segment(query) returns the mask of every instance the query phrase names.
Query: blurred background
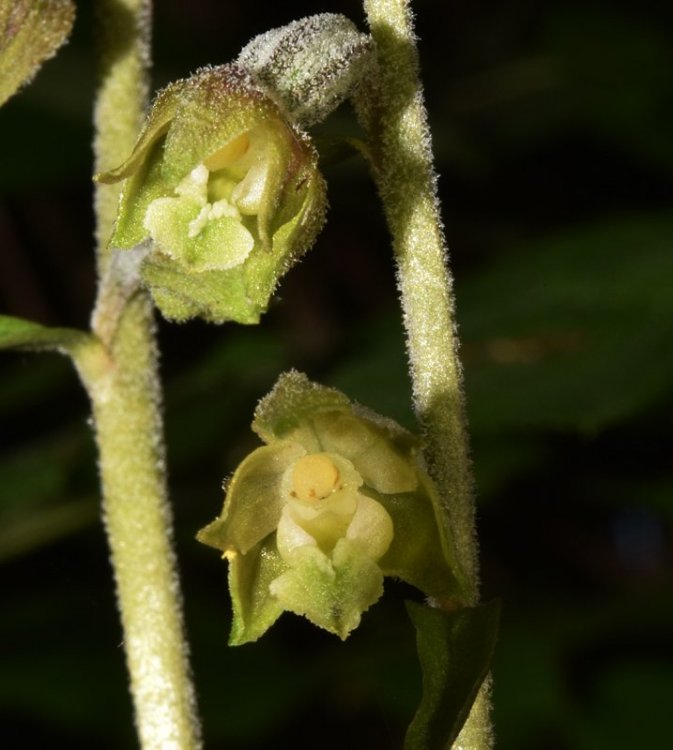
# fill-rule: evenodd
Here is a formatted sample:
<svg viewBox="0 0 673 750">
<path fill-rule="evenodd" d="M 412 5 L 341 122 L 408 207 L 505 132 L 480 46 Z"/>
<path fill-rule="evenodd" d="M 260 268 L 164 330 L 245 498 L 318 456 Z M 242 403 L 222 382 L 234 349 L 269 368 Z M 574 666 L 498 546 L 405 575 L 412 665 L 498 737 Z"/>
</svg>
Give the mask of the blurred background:
<svg viewBox="0 0 673 750">
<path fill-rule="evenodd" d="M 673 746 L 672 460 L 673 427 L 673 4 L 651 0 L 506 0 L 502 2 L 416 0 L 417 32 L 456 291 L 476 481 L 484 598 L 503 597 L 502 631 L 494 665 L 495 721 L 499 750 L 615 750 Z M 327 227 L 308 257 L 287 276 L 260 327 L 160 324 L 170 479 L 188 627 L 208 749 L 310 748 L 396 749 L 420 695 L 413 636 L 401 602 L 418 594 L 395 583 L 345 644 L 287 613 L 257 645 L 227 648 L 230 614 L 225 565 L 214 551 L 194 542 L 194 532 L 220 512 L 222 480 L 257 443 L 249 428 L 254 405 L 285 368 L 294 367 L 414 429 L 404 347 L 388 237 L 365 165 L 356 159 L 325 168 L 332 203 Z M 2 353 L 0 361 L 0 739 L 3 748 L 55 746 L 109 749 L 135 747 L 111 574 L 98 509 L 96 468 L 86 399 L 68 363 L 56 356 Z M 86 326 L 93 299 L 90 122 L 95 83 L 90 4 L 81 2 L 72 42 L 0 114 L 0 311 L 55 325 Z M 338 10 L 364 25 L 358 1 L 270 3 L 156 0 L 154 84 L 160 86 L 205 64 L 227 62 L 254 35 L 309 13 Z M 352 113 L 344 106 L 320 130 L 335 134 L 358 132 Z"/>
</svg>

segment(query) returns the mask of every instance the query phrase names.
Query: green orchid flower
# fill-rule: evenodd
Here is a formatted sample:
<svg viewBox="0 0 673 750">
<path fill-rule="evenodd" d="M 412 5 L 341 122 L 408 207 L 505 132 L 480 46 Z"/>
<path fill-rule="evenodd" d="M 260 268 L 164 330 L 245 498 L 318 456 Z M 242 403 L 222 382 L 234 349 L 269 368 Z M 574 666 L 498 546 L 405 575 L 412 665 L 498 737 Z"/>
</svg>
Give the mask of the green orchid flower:
<svg viewBox="0 0 673 750">
<path fill-rule="evenodd" d="M 277 101 L 268 95 L 242 67 L 232 64 L 200 70 L 190 78 L 172 83 L 157 95 L 131 156 L 119 168 L 96 177 L 101 182 L 110 183 L 125 179 L 116 225 L 110 243 L 113 248 L 128 249 L 144 244 L 148 249 L 140 272 L 157 305 L 166 318 L 181 321 L 197 316 L 213 322 L 257 323 L 280 278 L 313 242 L 325 219 L 325 185 L 317 167 L 317 155 L 306 135 L 297 129 Z"/>
<path fill-rule="evenodd" d="M 428 597 L 449 598 L 459 595 L 461 584 L 450 545 L 440 531 L 436 493 L 418 461 L 418 440 L 397 424 L 350 402 L 341 392 L 311 383 L 304 375 L 293 371 L 282 376 L 273 390 L 258 406 L 252 427 L 266 444 L 252 452 L 240 465 L 228 483 L 222 515 L 199 532 L 197 539 L 220 550 L 229 562 L 229 581 L 234 610 L 231 644 L 257 640 L 285 610 L 304 616 L 315 624 L 345 639 L 360 622 L 362 614 L 382 595 L 384 575 L 398 577 L 420 588 Z"/>
</svg>

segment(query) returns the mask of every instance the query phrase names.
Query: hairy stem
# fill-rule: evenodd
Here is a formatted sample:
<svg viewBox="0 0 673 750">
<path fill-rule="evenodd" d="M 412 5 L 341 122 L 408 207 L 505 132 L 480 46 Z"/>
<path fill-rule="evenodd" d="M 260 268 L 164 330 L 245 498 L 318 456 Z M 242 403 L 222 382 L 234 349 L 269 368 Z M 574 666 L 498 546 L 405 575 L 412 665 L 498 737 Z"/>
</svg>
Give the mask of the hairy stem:
<svg viewBox="0 0 673 750">
<path fill-rule="evenodd" d="M 379 69 L 376 81 L 362 91 L 356 104 L 369 133 L 374 162 L 374 171 L 393 239 L 412 377 L 415 409 L 426 440 L 425 458 L 442 498 L 447 533 L 452 538 L 463 576 L 465 604 L 474 604 L 478 598 L 478 563 L 473 490 L 460 363 L 458 359 L 452 286 L 437 197 L 431 145 L 419 75 L 418 58 L 408 0 L 365 0 L 365 9 L 377 51 Z M 484 687 L 454 747 L 463 750 L 484 750 L 491 746 L 488 688 Z"/>
<path fill-rule="evenodd" d="M 80 359 L 78 366 L 92 400 L 103 495 L 103 511 L 113 565 L 138 732 L 143 750 L 192 750 L 200 747 L 200 737 L 183 624 L 180 589 L 172 542 L 172 520 L 167 498 L 160 387 L 157 372 L 157 355 L 151 301 L 134 279 L 134 264 L 116 263 L 107 246 L 117 209 L 119 187 L 97 185 L 95 205 L 97 225 L 99 290 L 92 326 L 102 345 L 96 355 Z M 147 77 L 150 18 L 150 3 L 146 0 L 98 0 L 102 72 L 95 113 L 95 172 L 117 166 L 132 149 L 147 105 Z"/>
</svg>

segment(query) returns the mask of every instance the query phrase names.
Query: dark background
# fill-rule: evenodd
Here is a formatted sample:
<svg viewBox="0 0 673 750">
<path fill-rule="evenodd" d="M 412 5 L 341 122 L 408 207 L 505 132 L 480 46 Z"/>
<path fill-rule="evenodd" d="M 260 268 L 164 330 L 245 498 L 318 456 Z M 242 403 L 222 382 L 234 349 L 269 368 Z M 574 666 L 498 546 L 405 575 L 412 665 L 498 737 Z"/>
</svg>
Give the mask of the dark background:
<svg viewBox="0 0 673 750">
<path fill-rule="evenodd" d="M 502 631 L 495 662 L 495 720 L 500 750 L 626 750 L 672 746 L 673 654 L 671 583 L 673 332 L 673 4 L 651 0 L 637 2 L 416 1 L 422 64 L 456 290 L 477 486 L 484 596 L 504 599 Z M 393 582 L 345 645 L 288 614 L 257 645 L 227 648 L 230 611 L 224 562 L 193 540 L 195 532 L 221 510 L 220 482 L 256 443 L 248 427 L 255 403 L 291 365 L 413 428 L 405 355 L 389 244 L 376 195 L 363 164 L 353 160 L 327 168 L 331 207 L 328 226 L 307 258 L 287 276 L 260 327 L 160 324 L 171 488 L 189 633 L 207 748 L 397 748 L 420 692 L 412 632 L 400 601 L 416 594 Z M 67 362 L 55 356 L 2 353 L 0 368 L 0 745 L 17 747 L 124 748 L 134 746 L 121 643 L 103 531 L 98 519 L 96 469 L 85 396 Z M 0 110 L 0 311 L 50 324 L 86 327 L 93 298 L 90 120 L 94 83 L 90 4 L 81 3 L 73 40 L 27 89 Z M 226 62 L 251 36 L 306 14 L 339 10 L 363 25 L 357 1 L 269 3 L 157 0 L 154 81 L 158 86 L 208 63 Z M 355 132 L 353 116 L 345 107 L 322 128 L 329 133 Z"/>
</svg>

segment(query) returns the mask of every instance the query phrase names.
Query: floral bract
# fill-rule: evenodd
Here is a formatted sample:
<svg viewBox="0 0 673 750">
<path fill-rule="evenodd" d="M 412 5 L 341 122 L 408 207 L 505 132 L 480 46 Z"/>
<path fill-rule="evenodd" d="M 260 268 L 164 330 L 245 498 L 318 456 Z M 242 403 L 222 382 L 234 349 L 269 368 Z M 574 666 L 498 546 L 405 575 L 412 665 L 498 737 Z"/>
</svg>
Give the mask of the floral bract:
<svg viewBox="0 0 673 750">
<path fill-rule="evenodd" d="M 282 376 L 273 391 L 259 404 L 252 427 L 267 444 L 254 451 L 239 466 L 228 485 L 222 515 L 199 532 L 199 540 L 221 550 L 229 562 L 234 615 L 231 642 L 237 644 L 257 639 L 286 610 L 305 616 L 312 622 L 344 638 L 359 624 L 362 613 L 382 595 L 384 575 L 400 577 L 432 596 L 451 597 L 460 589 L 448 542 L 442 538 L 436 519 L 437 508 L 433 490 L 416 458 L 417 440 L 394 423 L 353 404 L 340 392 L 311 383 L 305 376 L 292 371 Z"/>
<path fill-rule="evenodd" d="M 168 319 L 182 320 L 197 316 L 216 322 L 231 320 L 255 324 L 266 307 L 278 280 L 312 243 L 323 222 L 326 201 L 324 182 L 317 168 L 317 154 L 304 134 L 296 129 L 276 101 L 271 99 L 244 69 L 234 64 L 203 69 L 191 77 L 171 84 L 158 94 L 132 154 L 122 166 L 97 178 L 106 183 L 126 179 L 111 247 L 127 249 L 149 240 L 149 251 L 140 270 L 157 306 Z"/>
</svg>

